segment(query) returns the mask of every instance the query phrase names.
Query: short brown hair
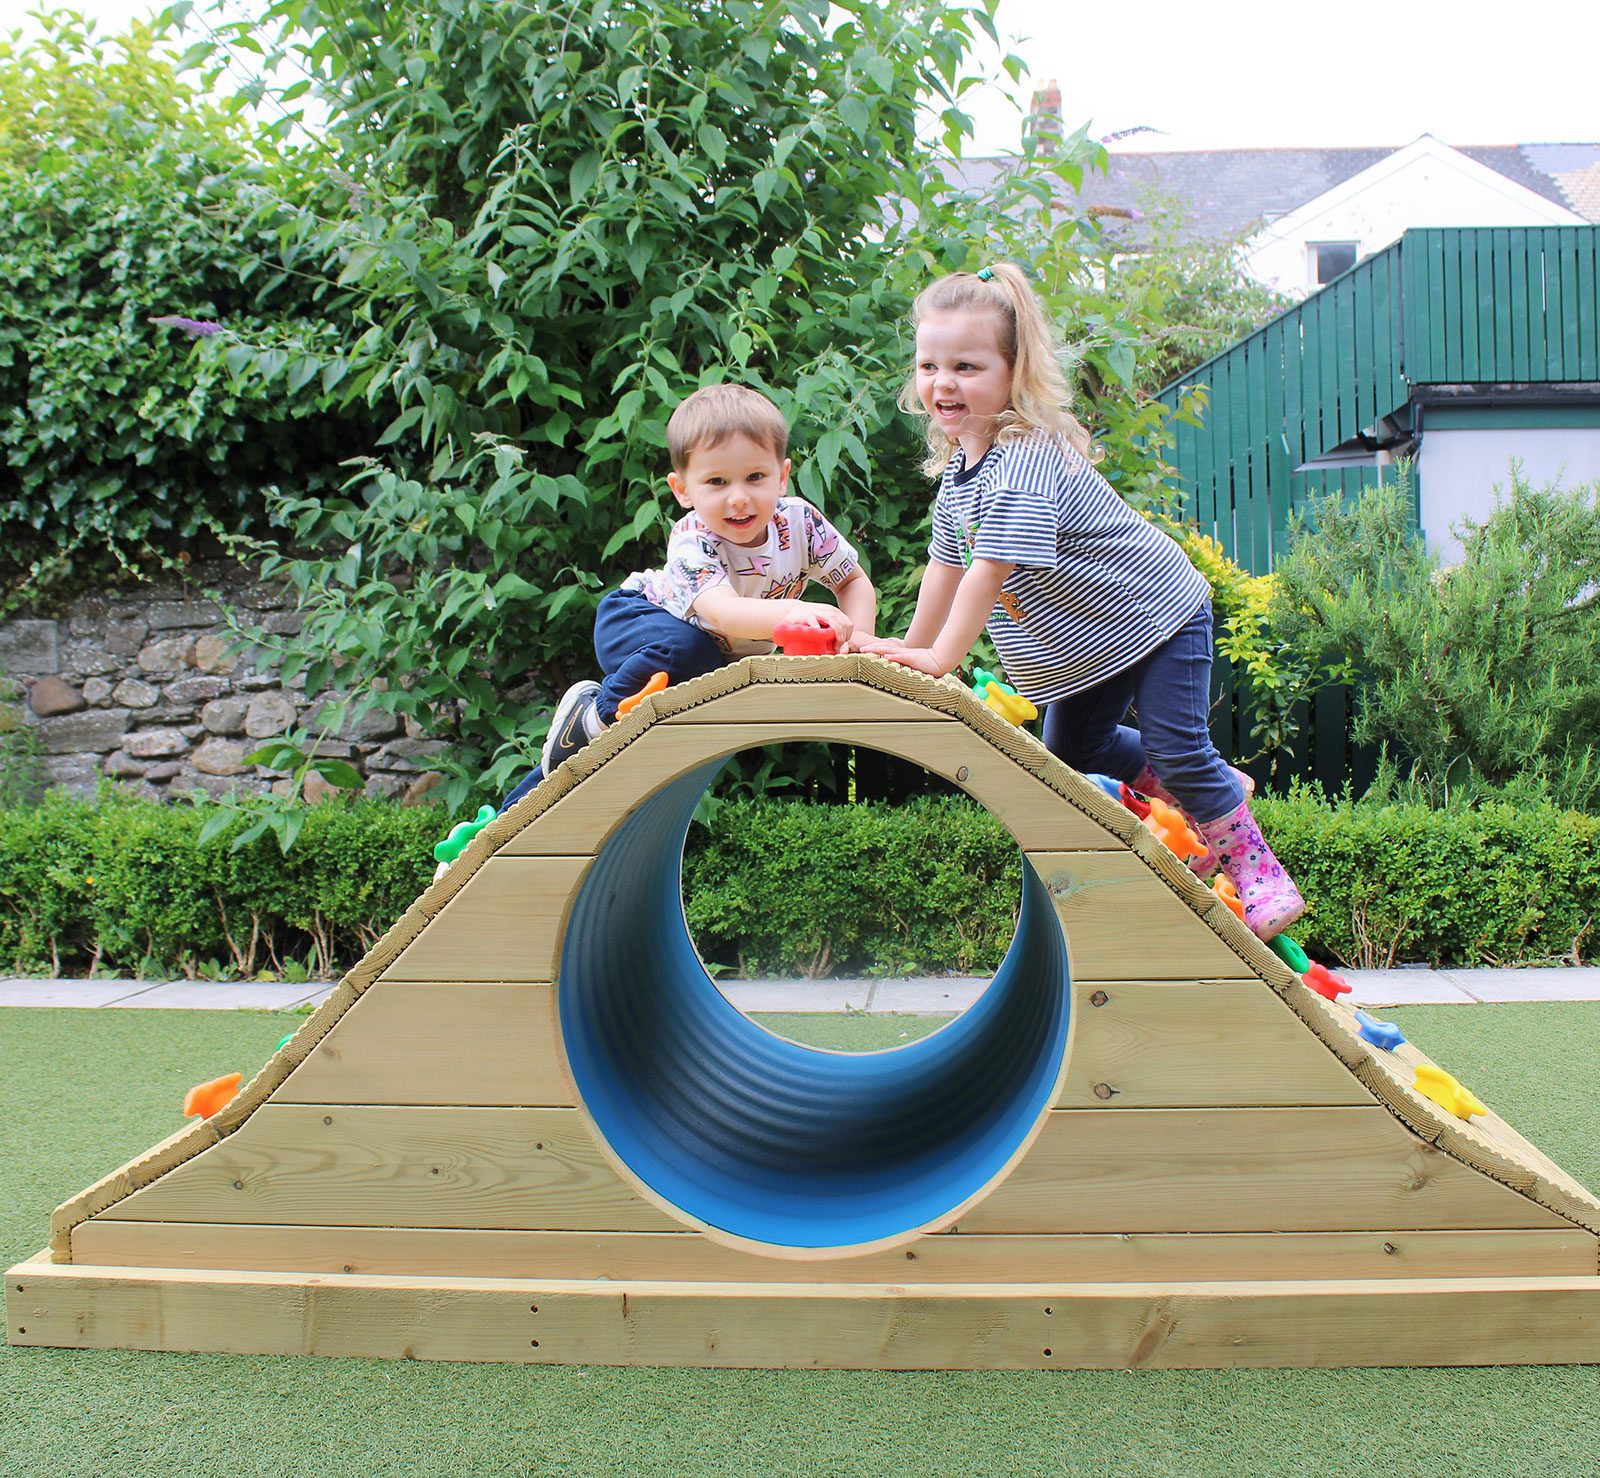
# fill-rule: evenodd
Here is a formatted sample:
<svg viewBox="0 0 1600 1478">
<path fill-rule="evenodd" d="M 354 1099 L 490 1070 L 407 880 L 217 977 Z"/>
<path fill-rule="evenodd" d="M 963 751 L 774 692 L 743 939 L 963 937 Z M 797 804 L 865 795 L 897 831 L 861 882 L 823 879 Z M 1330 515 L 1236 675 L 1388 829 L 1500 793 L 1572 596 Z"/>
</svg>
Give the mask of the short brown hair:
<svg viewBox="0 0 1600 1478">
<path fill-rule="evenodd" d="M 783 415 L 767 397 L 745 386 L 717 383 L 694 391 L 675 409 L 667 425 L 667 444 L 673 470 L 681 475 L 695 449 L 717 447 L 734 435 L 741 435 L 772 450 L 779 462 L 786 456 L 789 429 Z"/>
</svg>

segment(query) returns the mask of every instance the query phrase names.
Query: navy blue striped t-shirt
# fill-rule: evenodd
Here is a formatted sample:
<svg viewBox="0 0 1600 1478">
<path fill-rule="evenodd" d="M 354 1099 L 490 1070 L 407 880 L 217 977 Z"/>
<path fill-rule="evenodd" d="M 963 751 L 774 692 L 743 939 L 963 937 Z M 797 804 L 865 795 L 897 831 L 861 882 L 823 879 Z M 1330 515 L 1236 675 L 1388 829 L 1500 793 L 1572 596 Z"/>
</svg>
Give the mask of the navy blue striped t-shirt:
<svg viewBox="0 0 1600 1478">
<path fill-rule="evenodd" d="M 1210 596 L 1209 585 L 1174 540 L 1130 508 L 1099 473 L 1074 450 L 1039 434 L 996 445 L 969 471 L 959 448 L 944 472 L 934 508 L 930 559 L 966 568 L 974 557 L 1015 564 L 986 623 L 1009 682 L 1033 702 L 1043 704 L 1082 691 L 1130 667 L 1176 632 Z"/>
</svg>

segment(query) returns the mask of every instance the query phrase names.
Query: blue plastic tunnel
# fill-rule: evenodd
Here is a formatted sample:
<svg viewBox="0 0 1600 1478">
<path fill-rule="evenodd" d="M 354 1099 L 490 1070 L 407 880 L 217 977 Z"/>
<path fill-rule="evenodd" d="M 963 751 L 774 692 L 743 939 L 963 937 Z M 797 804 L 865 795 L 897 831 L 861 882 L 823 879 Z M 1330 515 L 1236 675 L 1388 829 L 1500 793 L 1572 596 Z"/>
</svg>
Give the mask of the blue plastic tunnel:
<svg viewBox="0 0 1600 1478">
<path fill-rule="evenodd" d="M 640 1181 L 691 1218 L 742 1239 L 787 1248 L 842 1248 L 893 1239 L 946 1217 L 995 1179 L 1047 1109 L 1066 1046 L 1069 995 L 1065 945 L 1049 895 L 1026 861 L 1018 932 L 994 980 L 977 1003 L 949 1025 L 921 1041 L 884 1053 L 843 1054 L 778 1039 L 740 1013 L 711 982 L 689 938 L 679 885 L 683 845 L 696 804 L 722 766 L 721 760 L 681 777 L 641 806 L 604 845 L 579 892 L 563 942 L 558 1006 L 569 1059 L 583 1101 L 610 1147 Z"/>
</svg>

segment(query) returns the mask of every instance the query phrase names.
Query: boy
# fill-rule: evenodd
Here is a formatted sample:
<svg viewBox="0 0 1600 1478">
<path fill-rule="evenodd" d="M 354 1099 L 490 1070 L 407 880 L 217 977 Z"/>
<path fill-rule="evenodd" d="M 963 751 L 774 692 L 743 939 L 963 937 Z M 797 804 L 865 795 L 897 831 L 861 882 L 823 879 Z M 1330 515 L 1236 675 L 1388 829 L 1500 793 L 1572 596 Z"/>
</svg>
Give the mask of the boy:
<svg viewBox="0 0 1600 1478">
<path fill-rule="evenodd" d="M 746 387 L 722 384 L 698 389 L 679 405 L 668 422 L 669 488 L 686 513 L 670 530 L 665 566 L 633 574 L 599 602 L 593 642 L 604 678 L 577 683 L 565 693 L 555 710 L 539 766 L 507 796 L 502 811 L 613 722 L 619 702 L 641 689 L 659 671 L 674 684 L 702 674 L 741 656 L 772 651 L 775 626 L 796 621 L 832 628 L 841 650 L 850 639 L 873 636 L 877 597 L 853 547 L 810 505 L 788 493 L 787 423 L 769 399 Z M 838 607 L 798 599 L 812 578 L 832 591 Z"/>
</svg>

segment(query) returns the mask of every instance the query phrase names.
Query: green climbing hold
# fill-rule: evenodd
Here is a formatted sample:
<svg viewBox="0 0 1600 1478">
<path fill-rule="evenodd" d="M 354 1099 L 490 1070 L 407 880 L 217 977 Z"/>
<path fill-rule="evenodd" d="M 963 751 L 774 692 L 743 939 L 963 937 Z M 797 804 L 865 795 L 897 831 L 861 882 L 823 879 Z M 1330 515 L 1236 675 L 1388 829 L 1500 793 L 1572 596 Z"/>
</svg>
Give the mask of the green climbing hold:
<svg viewBox="0 0 1600 1478">
<path fill-rule="evenodd" d="M 451 829 L 446 838 L 435 845 L 433 855 L 436 861 L 453 864 L 479 832 L 495 818 L 497 812 L 495 806 L 484 804 L 473 820 L 459 823 Z"/>
<path fill-rule="evenodd" d="M 1001 693 L 1010 696 L 1017 696 L 1017 690 L 1005 683 L 994 674 L 982 668 L 974 669 L 972 689 L 973 695 L 984 699 L 991 687 Z"/>
<path fill-rule="evenodd" d="M 1268 941 L 1269 948 L 1275 953 L 1297 974 L 1304 975 L 1310 967 L 1310 961 L 1305 952 L 1295 940 L 1284 934 L 1279 934 Z"/>
</svg>

